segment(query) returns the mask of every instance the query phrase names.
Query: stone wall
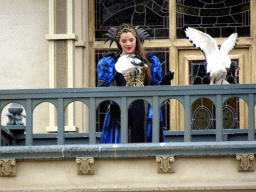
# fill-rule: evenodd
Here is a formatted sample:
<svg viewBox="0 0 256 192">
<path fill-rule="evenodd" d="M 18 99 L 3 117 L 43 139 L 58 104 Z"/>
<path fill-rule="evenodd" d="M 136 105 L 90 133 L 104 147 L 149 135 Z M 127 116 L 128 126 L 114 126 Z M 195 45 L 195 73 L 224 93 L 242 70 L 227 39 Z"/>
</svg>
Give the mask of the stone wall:
<svg viewBox="0 0 256 192">
<path fill-rule="evenodd" d="M 48 0 L 0 0 L 0 21 L 1 25 L 0 30 L 0 56 L 1 68 L 0 73 L 1 89 L 34 89 L 49 88 L 49 56 L 48 52 L 49 48 L 49 44 L 45 37 L 48 32 L 49 15 L 48 11 L 49 4 Z M 48 126 L 49 120 L 49 112 L 48 110 L 49 104 L 43 104 L 35 110 L 34 121 L 35 127 L 34 132 L 45 132 L 46 126 Z M 2 113 L 2 125 L 5 125 L 7 121 L 7 117 L 4 115 L 8 112 L 6 107 Z M 24 110 L 24 115 L 27 115 Z"/>
<path fill-rule="evenodd" d="M 173 173 L 158 173 L 156 158 L 95 158 L 94 163 L 90 163 L 89 167 L 94 170 L 94 174 L 90 175 L 79 175 L 78 172 L 81 167 L 76 161 L 76 159 L 68 159 L 62 160 L 58 159 L 52 160 L 16 160 L 16 177 L 0 177 L 0 191 L 224 191 L 251 191 L 256 188 L 256 184 L 255 180 L 256 174 L 254 171 L 248 172 L 238 172 L 238 162 L 235 156 L 219 156 L 217 157 L 177 157 L 172 164 Z"/>
</svg>

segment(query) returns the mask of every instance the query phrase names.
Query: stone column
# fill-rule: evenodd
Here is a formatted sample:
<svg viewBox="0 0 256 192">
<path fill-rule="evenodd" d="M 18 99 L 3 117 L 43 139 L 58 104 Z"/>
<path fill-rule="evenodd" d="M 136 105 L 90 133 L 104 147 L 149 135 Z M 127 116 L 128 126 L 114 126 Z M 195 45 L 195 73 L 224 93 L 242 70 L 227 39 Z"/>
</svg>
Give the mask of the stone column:
<svg viewBox="0 0 256 192">
<path fill-rule="evenodd" d="M 50 88 L 71 88 L 75 87 L 75 69 L 74 71 L 75 63 L 75 42 L 77 39 L 74 29 L 74 0 L 49 0 L 49 34 L 45 36 L 49 43 L 49 84 Z M 66 121 L 69 126 L 65 126 L 65 131 L 77 131 L 77 127 L 75 126 L 74 111 L 74 105 L 73 103 L 68 106 L 66 110 Z M 50 104 L 50 126 L 45 129 L 49 132 L 57 132 L 57 125 L 56 110 L 54 106 Z"/>
</svg>

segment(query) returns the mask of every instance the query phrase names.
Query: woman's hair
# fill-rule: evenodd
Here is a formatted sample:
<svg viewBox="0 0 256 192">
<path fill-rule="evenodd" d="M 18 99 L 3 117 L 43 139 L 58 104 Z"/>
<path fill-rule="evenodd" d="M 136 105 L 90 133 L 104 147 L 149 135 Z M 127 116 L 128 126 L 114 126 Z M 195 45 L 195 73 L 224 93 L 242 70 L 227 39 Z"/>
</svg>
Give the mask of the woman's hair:
<svg viewBox="0 0 256 192">
<path fill-rule="evenodd" d="M 149 67 L 144 67 L 142 70 L 142 72 L 146 74 L 146 79 L 148 84 L 152 83 L 151 82 L 151 69 L 150 64 L 147 58 L 144 47 L 143 47 L 141 42 L 139 38 L 136 30 L 134 26 L 130 24 L 123 24 L 117 28 L 116 37 L 117 37 L 117 41 L 116 41 L 118 49 L 117 55 L 121 55 L 123 51 L 120 44 L 119 43 L 120 37 L 122 33 L 125 33 L 130 32 L 135 36 L 136 40 L 135 55 L 136 55 L 143 59 L 147 62 L 147 66 Z"/>
</svg>

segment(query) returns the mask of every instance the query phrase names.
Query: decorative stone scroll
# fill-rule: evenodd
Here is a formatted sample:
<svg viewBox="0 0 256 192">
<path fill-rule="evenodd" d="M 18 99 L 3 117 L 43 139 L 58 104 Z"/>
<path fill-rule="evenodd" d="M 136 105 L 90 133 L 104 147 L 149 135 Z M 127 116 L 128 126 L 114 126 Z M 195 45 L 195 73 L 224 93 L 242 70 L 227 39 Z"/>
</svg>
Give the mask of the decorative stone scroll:
<svg viewBox="0 0 256 192">
<path fill-rule="evenodd" d="M 254 171 L 254 154 L 238 154 L 237 153 L 236 158 L 238 161 L 238 171 L 241 172 L 247 172 Z"/>
<path fill-rule="evenodd" d="M 77 171 L 78 175 L 94 175 L 94 158 L 92 157 L 79 157 L 81 158 L 76 158 L 77 167 Z"/>
<path fill-rule="evenodd" d="M 0 159 L 0 177 L 11 177 L 16 176 L 16 160 L 14 159 Z"/>
<path fill-rule="evenodd" d="M 157 168 L 157 172 L 160 173 L 174 173 L 173 167 L 172 165 L 174 161 L 174 156 L 172 155 L 170 156 L 157 156 L 156 158 Z"/>
</svg>

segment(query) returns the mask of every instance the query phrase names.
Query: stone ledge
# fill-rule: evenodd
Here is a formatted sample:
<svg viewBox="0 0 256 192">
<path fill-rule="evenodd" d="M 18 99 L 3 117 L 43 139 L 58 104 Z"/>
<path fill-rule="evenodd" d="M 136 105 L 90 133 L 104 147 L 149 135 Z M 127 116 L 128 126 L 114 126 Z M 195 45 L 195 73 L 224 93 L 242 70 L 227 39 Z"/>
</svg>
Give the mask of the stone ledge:
<svg viewBox="0 0 256 192">
<path fill-rule="evenodd" d="M 14 146 L 0 147 L 0 159 L 60 159 L 82 157 L 107 158 L 116 158 L 139 157 L 151 157 L 167 155 L 182 156 L 211 156 L 234 155 L 241 153 L 249 153 L 256 154 L 256 141 L 243 141 L 239 142 L 209 142 L 177 143 L 160 143 L 123 144 L 115 144 L 71 145 L 55 145 L 33 146 Z"/>
<path fill-rule="evenodd" d="M 48 188 L 34 188 L 32 187 L 19 189 L 11 188 L 1 188 L 0 186 L 0 191 L 24 192 L 24 190 L 27 192 L 35 192 L 33 191 L 40 192 L 48 191 L 50 192 L 54 191 L 55 192 L 63 192 L 61 191 L 70 192 L 86 192 L 84 191 L 93 192 L 154 192 L 152 191 L 175 192 L 189 191 L 194 192 L 206 192 L 204 191 L 215 192 L 231 191 L 234 192 L 251 192 L 255 190 L 256 189 L 256 185 L 254 184 L 255 185 L 250 184 L 241 186 L 237 185 L 227 184 L 212 184 L 212 183 L 207 186 L 205 184 L 200 186 L 198 185 L 189 184 L 181 185 L 177 184 L 174 186 L 168 186 L 164 185 L 154 186 L 145 187 L 133 186 L 127 186 L 119 187 L 121 186 L 105 187 L 73 187 L 75 186 L 70 187 Z"/>
</svg>

